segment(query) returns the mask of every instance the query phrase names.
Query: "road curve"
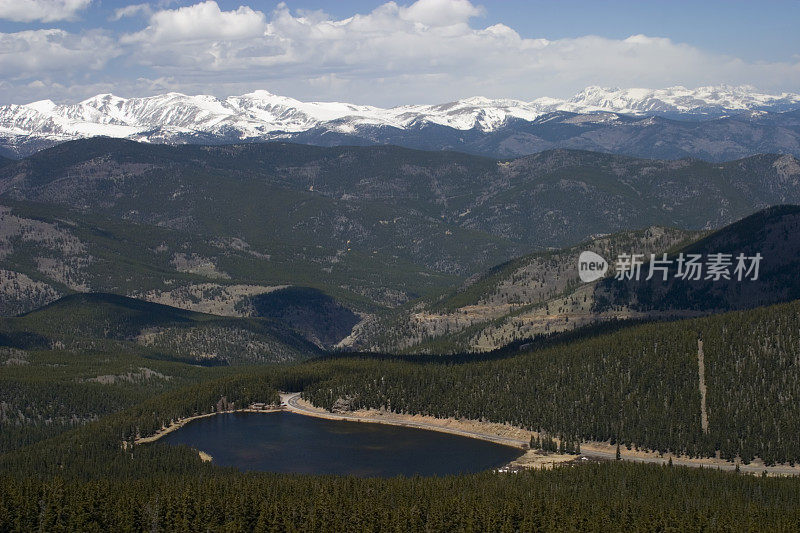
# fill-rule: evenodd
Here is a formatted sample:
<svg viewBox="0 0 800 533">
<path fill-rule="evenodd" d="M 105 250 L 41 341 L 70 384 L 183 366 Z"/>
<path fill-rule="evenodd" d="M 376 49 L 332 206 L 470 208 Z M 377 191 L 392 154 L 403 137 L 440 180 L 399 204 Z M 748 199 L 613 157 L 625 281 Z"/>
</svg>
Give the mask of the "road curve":
<svg viewBox="0 0 800 533">
<path fill-rule="evenodd" d="M 282 393 L 281 398 L 282 406 L 288 411 L 302 415 L 333 420 L 344 420 L 368 423 L 377 423 L 437 431 L 484 440 L 518 448 L 527 447 L 528 441 L 524 440 L 441 426 L 425 422 L 401 420 L 394 420 L 377 417 L 359 416 L 341 413 L 332 413 L 316 408 L 311 408 L 298 404 L 301 393 Z M 728 462 L 722 462 L 713 460 L 691 459 L 672 457 L 673 464 L 679 466 L 699 467 L 732 471 L 736 468 L 735 464 Z M 751 463 L 747 465 L 739 465 L 741 472 L 760 474 L 766 470 L 769 474 L 778 475 L 800 475 L 800 467 L 792 467 L 783 465 L 768 467 Z M 581 455 L 588 458 L 602 460 L 616 460 L 616 451 L 605 451 L 596 448 L 602 444 L 582 443 L 581 448 Z M 644 463 L 659 464 L 668 464 L 670 457 L 664 457 L 653 454 L 648 456 L 634 456 L 627 454 L 624 448 L 620 451 L 622 460 Z"/>
</svg>

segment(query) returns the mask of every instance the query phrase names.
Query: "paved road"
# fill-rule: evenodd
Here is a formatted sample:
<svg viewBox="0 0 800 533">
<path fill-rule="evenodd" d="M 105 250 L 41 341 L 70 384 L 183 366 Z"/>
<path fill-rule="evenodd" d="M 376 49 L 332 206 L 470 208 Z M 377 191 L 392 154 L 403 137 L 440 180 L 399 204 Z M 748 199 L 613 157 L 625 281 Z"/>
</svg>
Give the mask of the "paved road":
<svg viewBox="0 0 800 533">
<path fill-rule="evenodd" d="M 307 407 L 299 404 L 300 393 L 287 393 L 281 395 L 282 405 L 289 411 L 299 414 L 334 420 L 346 420 L 371 423 L 378 423 L 440 431 L 457 435 L 480 439 L 520 448 L 528 444 L 528 440 L 523 440 L 440 426 L 424 422 L 385 419 L 381 417 L 367 417 L 329 412 Z M 770 474 L 789 475 L 800 475 L 800 468 L 795 468 L 784 466 L 767 467 L 751 464 L 739 466 L 742 472 L 756 473 L 760 474 L 766 469 Z M 695 467 L 714 468 L 724 470 L 735 470 L 735 465 L 730 463 L 720 463 L 708 461 L 673 458 L 673 465 Z M 581 446 L 582 456 L 593 459 L 606 460 L 616 460 L 616 451 L 605 451 L 594 448 L 592 444 L 586 443 Z M 626 456 L 623 448 L 622 453 L 622 459 L 628 461 L 656 464 L 668 464 L 669 458 L 657 456 Z"/>
</svg>

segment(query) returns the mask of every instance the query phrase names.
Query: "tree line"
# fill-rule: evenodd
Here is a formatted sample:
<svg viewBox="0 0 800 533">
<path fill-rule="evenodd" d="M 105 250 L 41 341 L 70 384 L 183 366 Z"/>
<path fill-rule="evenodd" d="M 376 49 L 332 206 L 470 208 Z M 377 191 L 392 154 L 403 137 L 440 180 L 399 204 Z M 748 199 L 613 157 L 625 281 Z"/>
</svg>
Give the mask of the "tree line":
<svg viewBox="0 0 800 533">
<path fill-rule="evenodd" d="M 611 462 L 512 474 L 488 473 L 447 477 L 373 478 L 263 474 L 248 474 L 209 468 L 179 474 L 163 473 L 135 480 L 103 479 L 81 482 L 57 477 L 46 480 L 0 477 L 0 531 L 260 531 L 502 531 L 624 531 L 794 530 L 800 518 L 800 484 L 794 479 L 764 478 L 688 468 Z"/>
</svg>

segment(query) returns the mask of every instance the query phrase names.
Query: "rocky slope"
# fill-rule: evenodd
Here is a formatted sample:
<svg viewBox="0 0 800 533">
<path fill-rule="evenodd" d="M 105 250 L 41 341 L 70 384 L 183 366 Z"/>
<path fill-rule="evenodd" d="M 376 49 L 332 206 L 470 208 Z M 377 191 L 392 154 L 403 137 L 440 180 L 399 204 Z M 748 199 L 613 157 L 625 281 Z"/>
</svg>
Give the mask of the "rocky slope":
<svg viewBox="0 0 800 533">
<path fill-rule="evenodd" d="M 617 320 L 647 320 L 683 318 L 792 301 L 800 298 L 800 285 L 797 280 L 800 245 L 797 234 L 800 223 L 800 206 L 785 205 L 764 210 L 715 232 L 691 232 L 654 227 L 647 230 L 597 237 L 570 248 L 524 256 L 494 268 L 441 298 L 425 300 L 366 321 L 342 342 L 342 346 L 364 350 L 439 353 L 490 351 L 512 343 L 524 343 L 537 336 Z M 609 269 L 601 280 L 588 283 L 580 282 L 578 270 L 579 255 L 586 250 L 597 253 L 608 261 Z M 640 278 L 616 279 L 616 260 L 620 254 L 644 255 Z M 699 254 L 702 271 L 698 280 L 679 278 L 678 255 Z M 712 277 L 708 265 L 712 254 L 727 254 L 730 263 L 725 270 L 729 279 Z M 739 278 L 735 270 L 739 253 L 750 259 L 760 253 L 759 269 Z M 669 269 L 666 282 L 658 269 L 648 281 L 650 253 L 659 258 L 668 253 Z"/>
</svg>

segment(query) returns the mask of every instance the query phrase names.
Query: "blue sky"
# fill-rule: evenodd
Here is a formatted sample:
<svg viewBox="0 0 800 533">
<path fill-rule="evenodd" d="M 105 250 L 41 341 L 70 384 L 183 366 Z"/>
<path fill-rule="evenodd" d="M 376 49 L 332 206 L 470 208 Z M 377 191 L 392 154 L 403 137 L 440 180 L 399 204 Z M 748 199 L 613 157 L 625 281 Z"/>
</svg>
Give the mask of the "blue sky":
<svg viewBox="0 0 800 533">
<path fill-rule="evenodd" d="M 774 1 L 691 1 L 677 0 L 649 1 L 557 0 L 544 1 L 506 0 L 490 2 L 474 2 L 486 8 L 486 15 L 476 21 L 485 25 L 505 23 L 526 37 L 564 38 L 595 34 L 611 38 L 624 38 L 637 33 L 667 37 L 721 53 L 730 53 L 753 60 L 786 60 L 800 53 L 800 0 Z M 339 17 L 349 16 L 356 12 L 368 12 L 384 2 L 370 1 L 335 2 L 334 1 L 286 1 L 289 6 L 310 9 L 322 9 Z M 280 2 L 259 2 L 267 10 L 271 10 Z M 219 3 L 230 8 L 242 5 L 239 1 Z"/>
<path fill-rule="evenodd" d="M 800 2 L 667 2 L 593 1 L 538 2 L 532 1 L 472 2 L 468 0 L 370 1 L 206 1 L 0 0 L 0 103 L 23 103 L 44 98 L 72 102 L 104 91 L 126 96 L 142 96 L 169 91 L 226 95 L 262 89 L 306 100 L 340 100 L 379 105 L 444 101 L 475 95 L 532 99 L 541 96 L 566 97 L 588 85 L 649 87 L 750 84 L 768 92 L 800 92 Z"/>
</svg>

